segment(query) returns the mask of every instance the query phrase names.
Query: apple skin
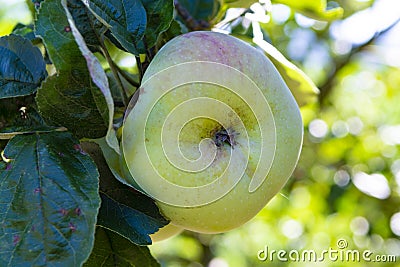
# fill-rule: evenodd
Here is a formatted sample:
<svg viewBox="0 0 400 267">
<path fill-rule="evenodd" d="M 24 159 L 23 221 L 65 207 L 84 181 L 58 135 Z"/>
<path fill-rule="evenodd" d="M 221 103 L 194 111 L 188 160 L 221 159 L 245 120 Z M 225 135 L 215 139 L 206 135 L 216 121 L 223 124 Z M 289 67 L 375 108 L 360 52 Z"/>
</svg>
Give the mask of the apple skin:
<svg viewBox="0 0 400 267">
<path fill-rule="evenodd" d="M 217 233 L 229 231 L 242 225 L 254 217 L 283 187 L 291 175 L 297 163 L 301 149 L 303 137 L 303 126 L 300 112 L 294 98 L 279 73 L 271 62 L 263 53 L 246 43 L 234 37 L 220 33 L 202 31 L 204 32 L 191 32 L 174 38 L 161 48 L 152 61 L 145 73 L 142 84 L 159 72 L 172 66 L 182 63 L 200 61 L 221 63 L 241 71 L 251 79 L 261 90 L 269 105 L 273 115 L 276 130 L 275 141 L 275 152 L 272 164 L 263 183 L 253 192 L 249 192 L 250 179 L 256 165 L 257 152 L 250 155 L 249 163 L 243 177 L 234 188 L 221 198 L 209 204 L 196 207 L 175 206 L 156 200 L 161 212 L 175 225 L 192 231 L 204 233 Z M 142 166 L 146 157 L 137 151 L 136 145 L 143 140 L 137 140 L 135 121 L 142 116 L 142 102 L 156 92 L 142 88 L 138 101 L 129 115 L 126 119 L 122 137 L 123 150 L 127 165 L 133 177 L 152 179 L 149 171 Z M 162 162 L 154 167 L 171 182 L 185 186 L 198 186 L 196 178 L 202 178 L 206 182 L 210 182 L 211 177 L 220 174 L 225 157 L 218 158 L 202 175 L 194 178 L 182 174 L 167 167 L 161 151 L 154 148 L 155 152 L 150 155 L 153 162 Z M 146 142 L 149 141 L 147 151 L 151 152 L 153 147 L 160 145 L 156 140 L 160 139 L 160 124 L 157 122 L 171 110 L 169 106 L 177 105 L 173 99 L 168 99 L 158 110 L 158 115 L 149 117 L 147 121 L 147 129 Z M 236 112 L 242 114 L 250 141 L 256 144 L 254 148 L 259 144 L 258 135 L 251 130 L 255 122 L 237 101 L 221 93 L 217 92 L 211 96 L 227 102 L 234 108 Z M 205 133 L 212 132 L 214 126 L 200 121 L 198 125 L 181 134 L 191 142 L 197 142 L 203 138 Z M 197 92 L 186 93 L 197 96 L 205 92 L 210 92 L 213 88 L 198 85 Z M 161 192 L 165 197 L 172 196 L 177 192 Z M 239 135 L 238 143 L 245 141 L 243 135 Z M 225 144 L 221 149 L 230 150 L 229 146 Z M 240 149 L 233 149 L 234 153 L 240 153 Z M 186 73 L 176 73 L 177 77 Z M 204 131 L 197 129 L 203 127 Z M 185 142 L 181 147 L 185 148 Z M 176 98 L 182 96 L 177 94 Z"/>
</svg>

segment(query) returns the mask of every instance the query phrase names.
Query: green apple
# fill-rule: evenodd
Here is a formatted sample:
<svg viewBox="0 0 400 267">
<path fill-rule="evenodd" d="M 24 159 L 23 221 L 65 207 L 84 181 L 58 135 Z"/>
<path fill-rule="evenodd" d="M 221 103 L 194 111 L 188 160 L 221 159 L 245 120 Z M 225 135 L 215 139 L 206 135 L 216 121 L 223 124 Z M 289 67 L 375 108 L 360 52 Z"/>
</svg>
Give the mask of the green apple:
<svg viewBox="0 0 400 267">
<path fill-rule="evenodd" d="M 150 239 L 151 238 L 153 243 L 162 241 L 177 235 L 181 233 L 184 229 L 180 227 L 174 225 L 170 223 L 169 224 L 161 228 L 156 232 L 155 233 L 150 235 Z"/>
<path fill-rule="evenodd" d="M 145 72 L 136 104 L 125 119 L 122 137 L 123 153 L 130 173 L 142 190 L 155 199 L 161 211 L 174 225 L 197 232 L 208 233 L 224 232 L 238 227 L 253 218 L 283 187 L 291 175 L 297 163 L 302 145 L 303 131 L 302 119 L 297 104 L 282 78 L 270 60 L 260 51 L 237 38 L 220 33 L 203 31 L 188 33 L 174 38 L 160 49 Z"/>
</svg>

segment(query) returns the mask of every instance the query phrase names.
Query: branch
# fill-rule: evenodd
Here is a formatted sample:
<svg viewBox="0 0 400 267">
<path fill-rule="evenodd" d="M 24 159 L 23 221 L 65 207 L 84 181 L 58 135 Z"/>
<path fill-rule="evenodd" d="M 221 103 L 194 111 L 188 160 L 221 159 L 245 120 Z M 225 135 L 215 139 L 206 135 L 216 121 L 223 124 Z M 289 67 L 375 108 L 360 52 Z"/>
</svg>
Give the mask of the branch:
<svg viewBox="0 0 400 267">
<path fill-rule="evenodd" d="M 210 23 L 204 20 L 198 20 L 194 18 L 184 6 L 180 4 L 178 0 L 174 0 L 174 5 L 176 10 L 178 14 L 184 21 L 186 26 L 192 31 L 199 30 L 209 29 L 210 27 Z"/>
<path fill-rule="evenodd" d="M 336 60 L 335 66 L 327 78 L 324 84 L 320 86 L 319 104 L 323 102 L 332 90 L 337 75 L 351 60 L 355 55 L 359 53 L 367 47 L 374 43 L 385 34 L 391 30 L 395 26 L 400 22 L 400 18 L 399 18 L 386 28 L 380 31 L 377 31 L 369 41 L 353 48 L 351 50 L 344 59 L 340 60 Z"/>
</svg>

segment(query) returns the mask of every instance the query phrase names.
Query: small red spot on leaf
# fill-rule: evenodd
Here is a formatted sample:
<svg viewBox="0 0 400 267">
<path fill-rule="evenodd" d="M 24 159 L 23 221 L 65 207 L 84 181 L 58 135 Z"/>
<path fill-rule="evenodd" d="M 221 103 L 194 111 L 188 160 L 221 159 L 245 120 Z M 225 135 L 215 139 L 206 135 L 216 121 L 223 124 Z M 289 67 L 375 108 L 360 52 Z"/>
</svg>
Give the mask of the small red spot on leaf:
<svg viewBox="0 0 400 267">
<path fill-rule="evenodd" d="M 76 227 L 71 221 L 69 224 L 69 229 L 74 232 L 74 230 L 75 232 L 77 228 Z"/>
<path fill-rule="evenodd" d="M 68 210 L 67 210 L 63 208 L 60 210 L 60 213 L 64 216 L 68 215 Z"/>
<path fill-rule="evenodd" d="M 65 26 L 64 29 L 65 32 L 70 32 L 71 30 L 70 26 Z"/>
<path fill-rule="evenodd" d="M 13 238 L 13 244 L 14 246 L 18 244 L 21 239 L 19 235 L 14 235 Z"/>
<path fill-rule="evenodd" d="M 41 193 L 41 188 L 35 188 L 34 191 L 34 193 Z"/>
<path fill-rule="evenodd" d="M 74 211 L 76 215 L 80 216 L 81 214 L 81 210 L 78 206 L 77 209 L 76 207 Z"/>
<path fill-rule="evenodd" d="M 82 154 L 83 155 L 87 155 L 87 154 L 82 148 L 80 144 L 75 144 L 73 147 L 75 150 L 76 151 Z"/>
</svg>

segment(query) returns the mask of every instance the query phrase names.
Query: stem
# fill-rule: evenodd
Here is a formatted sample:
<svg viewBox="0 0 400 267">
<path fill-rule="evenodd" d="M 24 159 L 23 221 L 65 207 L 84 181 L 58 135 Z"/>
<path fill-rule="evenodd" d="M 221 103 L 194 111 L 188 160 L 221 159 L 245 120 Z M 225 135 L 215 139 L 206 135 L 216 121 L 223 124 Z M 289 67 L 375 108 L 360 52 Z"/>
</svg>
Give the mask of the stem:
<svg viewBox="0 0 400 267">
<path fill-rule="evenodd" d="M 114 65 L 117 70 L 122 77 L 132 85 L 137 88 L 141 85 L 131 77 L 123 70 L 120 67 L 114 63 Z"/>
<path fill-rule="evenodd" d="M 124 87 L 120 78 L 117 66 L 116 65 L 113 61 L 104 44 L 103 39 L 100 43 L 102 52 L 106 59 L 115 78 L 120 89 L 121 94 L 123 99 L 123 103 L 126 107 L 129 101 L 129 100 Z"/>
<path fill-rule="evenodd" d="M 143 66 L 140 59 L 140 56 L 135 56 L 136 61 L 139 72 L 139 78 L 140 84 L 144 73 Z"/>
</svg>

